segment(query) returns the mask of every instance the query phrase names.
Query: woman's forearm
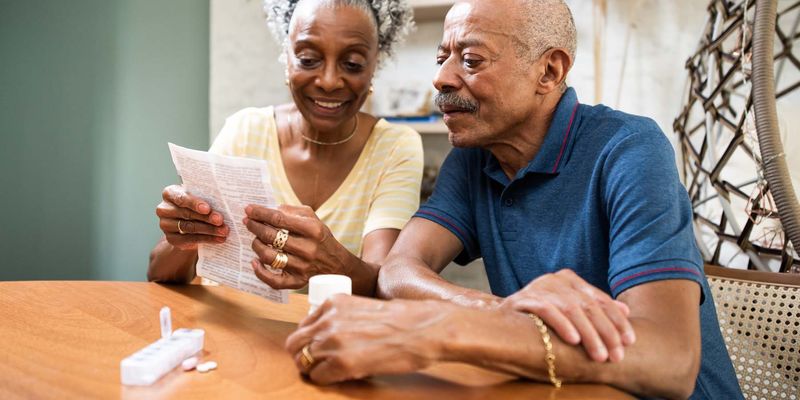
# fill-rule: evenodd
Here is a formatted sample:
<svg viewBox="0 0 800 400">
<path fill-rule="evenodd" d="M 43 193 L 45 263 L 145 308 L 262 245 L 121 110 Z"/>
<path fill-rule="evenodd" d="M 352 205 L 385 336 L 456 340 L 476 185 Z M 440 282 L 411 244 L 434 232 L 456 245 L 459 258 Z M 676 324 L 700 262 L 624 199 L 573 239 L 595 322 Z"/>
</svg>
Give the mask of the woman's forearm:
<svg viewBox="0 0 800 400">
<path fill-rule="evenodd" d="M 380 267 L 377 263 L 368 262 L 354 255 L 342 247 L 339 258 L 340 257 L 343 268 L 342 273 L 350 277 L 352 281 L 352 288 L 353 294 L 368 297 L 374 297 L 378 274 Z"/>
<path fill-rule="evenodd" d="M 198 257 L 197 250 L 181 250 L 173 246 L 162 237 L 150 254 L 150 260 L 147 275 L 148 281 L 179 283 L 189 283 L 195 276 L 195 267 Z"/>
<path fill-rule="evenodd" d="M 376 282 L 380 266 L 365 262 L 359 259 L 358 261 L 361 265 L 351 274 L 351 278 L 353 281 L 353 293 L 360 296 L 374 297 L 375 294 Z"/>
</svg>

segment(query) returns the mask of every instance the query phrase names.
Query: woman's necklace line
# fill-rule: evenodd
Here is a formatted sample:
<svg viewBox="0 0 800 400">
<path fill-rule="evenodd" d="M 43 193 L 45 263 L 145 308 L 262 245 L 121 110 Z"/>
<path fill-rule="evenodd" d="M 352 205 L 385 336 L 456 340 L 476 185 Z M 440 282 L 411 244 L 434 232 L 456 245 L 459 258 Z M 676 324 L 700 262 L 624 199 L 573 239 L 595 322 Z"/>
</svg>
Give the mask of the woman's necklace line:
<svg viewBox="0 0 800 400">
<path fill-rule="evenodd" d="M 330 142 L 320 141 L 307 136 L 301 131 L 300 134 L 303 139 L 311 143 L 319 145 L 324 145 L 328 146 L 337 145 L 345 143 L 349 141 L 354 137 L 356 133 L 358 128 L 359 122 L 358 114 L 356 114 L 354 127 L 350 134 L 346 138 L 336 141 Z M 287 117 L 290 130 L 292 129 L 293 116 L 291 112 L 289 112 Z"/>
</svg>

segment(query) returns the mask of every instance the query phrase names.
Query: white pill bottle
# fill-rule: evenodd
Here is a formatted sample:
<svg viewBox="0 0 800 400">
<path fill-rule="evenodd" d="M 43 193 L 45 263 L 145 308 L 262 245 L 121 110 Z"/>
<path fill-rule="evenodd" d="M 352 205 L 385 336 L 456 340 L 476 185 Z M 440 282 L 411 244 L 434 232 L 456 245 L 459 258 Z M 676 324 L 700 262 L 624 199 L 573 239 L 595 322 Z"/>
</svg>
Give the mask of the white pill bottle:
<svg viewBox="0 0 800 400">
<path fill-rule="evenodd" d="M 343 275 L 325 274 L 311 277 L 309 281 L 309 289 L 308 300 L 310 305 L 308 314 L 311 314 L 325 302 L 330 297 L 337 294 L 343 294 L 352 295 L 352 282 L 350 277 Z"/>
</svg>

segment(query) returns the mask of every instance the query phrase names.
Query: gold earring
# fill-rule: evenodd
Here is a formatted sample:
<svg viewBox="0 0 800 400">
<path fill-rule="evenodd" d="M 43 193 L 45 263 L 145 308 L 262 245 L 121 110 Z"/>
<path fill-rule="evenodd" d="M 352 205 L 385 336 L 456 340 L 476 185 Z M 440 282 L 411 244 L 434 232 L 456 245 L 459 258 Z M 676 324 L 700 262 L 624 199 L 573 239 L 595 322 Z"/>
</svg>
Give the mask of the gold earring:
<svg viewBox="0 0 800 400">
<path fill-rule="evenodd" d="M 290 86 L 290 82 L 288 78 L 286 79 L 285 80 L 285 84 L 286 86 Z"/>
<path fill-rule="evenodd" d="M 371 85 L 369 89 L 369 94 L 372 94 L 374 90 L 373 86 Z"/>
</svg>

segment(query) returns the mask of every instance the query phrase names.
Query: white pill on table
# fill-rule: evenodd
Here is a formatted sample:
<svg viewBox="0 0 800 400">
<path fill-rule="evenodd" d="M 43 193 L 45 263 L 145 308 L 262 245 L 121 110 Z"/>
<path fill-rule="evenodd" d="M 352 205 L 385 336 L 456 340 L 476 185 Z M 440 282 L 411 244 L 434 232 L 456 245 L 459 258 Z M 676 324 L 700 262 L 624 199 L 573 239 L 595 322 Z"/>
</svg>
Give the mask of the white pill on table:
<svg viewBox="0 0 800 400">
<path fill-rule="evenodd" d="M 197 366 L 198 362 L 198 358 L 196 357 L 190 357 L 182 362 L 181 366 L 184 371 L 189 371 L 193 369 Z"/>
<path fill-rule="evenodd" d="M 213 361 L 207 361 L 209 362 L 202 363 L 196 366 L 197 371 L 203 373 L 213 370 L 217 368 L 217 363 Z"/>
</svg>

